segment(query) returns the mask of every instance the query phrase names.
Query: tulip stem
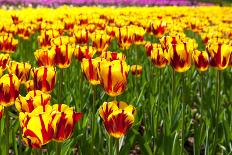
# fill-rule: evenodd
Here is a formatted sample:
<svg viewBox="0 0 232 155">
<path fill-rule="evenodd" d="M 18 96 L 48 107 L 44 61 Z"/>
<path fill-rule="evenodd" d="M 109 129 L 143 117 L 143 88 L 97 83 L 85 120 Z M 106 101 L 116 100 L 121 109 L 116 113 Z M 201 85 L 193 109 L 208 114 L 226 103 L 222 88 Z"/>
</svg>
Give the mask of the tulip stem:
<svg viewBox="0 0 232 155">
<path fill-rule="evenodd" d="M 172 118 L 173 104 L 174 106 L 175 96 L 175 72 L 173 68 L 172 73 L 172 88 L 171 101 L 173 101 L 168 103 L 170 103 L 169 106 L 170 111 L 169 114 L 170 116 L 168 117 Z"/>
<path fill-rule="evenodd" d="M 115 141 L 115 149 L 116 155 L 119 155 L 120 150 L 119 145 L 120 138 L 116 138 Z"/>
<path fill-rule="evenodd" d="M 96 99 L 96 86 L 93 85 L 92 87 L 93 91 L 93 96 L 92 111 L 92 136 L 91 134 L 92 138 L 92 145 L 93 149 L 95 149 L 95 145 L 94 147 L 95 142 L 94 139 L 95 141 L 95 136 L 94 132 L 95 126 L 95 113 Z M 94 155 L 94 152 L 93 153 Z"/>
<path fill-rule="evenodd" d="M 57 142 L 56 149 L 56 155 L 61 155 L 61 152 L 62 142 Z"/>
<path fill-rule="evenodd" d="M 185 154 L 184 151 L 185 136 L 185 116 L 186 106 L 184 93 L 185 91 L 185 77 L 183 72 L 182 77 L 182 135 L 181 135 L 182 137 L 181 154 Z"/>
<path fill-rule="evenodd" d="M 112 148 L 112 137 L 109 135 L 108 143 L 109 155 L 113 155 Z"/>
<path fill-rule="evenodd" d="M 9 121 L 10 121 L 9 117 L 9 113 L 10 107 L 6 107 L 5 110 L 6 118 L 5 122 L 6 120 L 5 124 L 6 122 L 5 127 L 5 131 L 6 135 L 5 139 L 6 149 L 6 153 L 5 151 L 6 155 L 10 154 L 9 153 L 9 129 L 10 131 L 9 124 L 10 124 Z"/>
<path fill-rule="evenodd" d="M 218 135 L 218 128 L 220 111 L 220 95 L 221 79 L 221 71 L 218 70 L 217 73 L 216 85 L 216 89 L 215 104 L 216 102 L 215 107 L 215 124 L 216 122 L 215 131 L 213 145 L 213 154 L 216 154 L 217 141 Z"/>
<path fill-rule="evenodd" d="M 63 78 L 64 80 L 63 75 L 64 75 L 63 72 L 64 69 L 61 69 L 60 72 L 60 80 L 58 94 L 58 104 L 62 103 L 62 96 L 61 89 L 62 91 Z"/>
</svg>

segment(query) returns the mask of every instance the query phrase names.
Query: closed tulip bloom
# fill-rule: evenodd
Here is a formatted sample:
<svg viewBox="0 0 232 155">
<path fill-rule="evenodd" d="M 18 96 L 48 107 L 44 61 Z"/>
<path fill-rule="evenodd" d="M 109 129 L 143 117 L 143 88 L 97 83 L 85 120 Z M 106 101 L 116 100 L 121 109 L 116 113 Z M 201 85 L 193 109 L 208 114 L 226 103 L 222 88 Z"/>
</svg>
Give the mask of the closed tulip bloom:
<svg viewBox="0 0 232 155">
<path fill-rule="evenodd" d="M 169 47 L 170 57 L 170 63 L 173 69 L 177 72 L 184 72 L 188 70 L 191 66 L 191 52 L 195 49 L 187 42 L 179 42 L 179 43 L 174 39 L 172 42 L 170 49 Z"/>
<path fill-rule="evenodd" d="M 131 67 L 131 71 L 132 75 L 139 77 L 141 76 L 142 72 L 142 66 L 140 65 L 132 65 Z"/>
<path fill-rule="evenodd" d="M 38 106 L 38 107 L 31 112 L 32 113 L 24 112 L 26 113 L 20 112 L 19 117 L 20 125 L 22 129 L 22 135 L 24 143 L 28 146 L 32 148 L 39 148 L 48 143 L 52 140 L 54 133 L 54 131 L 52 127 L 52 119 L 51 114 L 52 108 L 51 106 L 41 107 L 43 106 Z"/>
<path fill-rule="evenodd" d="M 50 103 L 51 95 L 49 94 L 43 93 L 42 91 L 38 90 L 33 90 L 35 91 L 31 91 L 24 97 L 20 95 L 19 96 L 16 100 L 15 105 L 16 109 L 20 112 L 32 112 L 36 107 L 41 106 L 45 106 L 49 104 Z"/>
<path fill-rule="evenodd" d="M 111 102 L 104 102 L 102 106 L 99 109 L 99 113 L 104 122 L 104 125 L 108 133 L 112 136 L 116 138 L 120 138 L 124 136 L 130 128 L 134 122 L 136 113 L 136 108 L 130 105 L 128 106 L 125 102 L 121 102 L 113 101 Z"/>
<path fill-rule="evenodd" d="M 127 83 L 127 78 L 130 66 L 124 61 L 116 60 L 113 61 L 102 61 L 99 66 L 98 71 L 99 69 L 99 73 L 101 84 L 107 94 L 113 97 L 121 94 L 125 91 Z"/>
<path fill-rule="evenodd" d="M 168 53 L 163 50 L 163 49 L 159 47 L 160 48 L 153 48 L 153 50 L 151 52 L 151 60 L 154 65 L 159 68 L 163 68 L 167 65 L 168 65 L 170 61 L 170 57 Z"/>
<path fill-rule="evenodd" d="M 20 63 L 15 61 L 11 61 L 9 64 L 8 69 L 9 73 L 14 74 L 16 75 L 21 82 L 22 83 L 23 83 L 29 80 L 30 75 L 31 65 L 28 63 Z"/>
<path fill-rule="evenodd" d="M 51 30 L 42 30 L 40 36 L 38 36 L 38 41 L 40 45 L 40 47 L 45 48 L 47 48 L 51 46 L 51 41 L 52 39 L 57 37 L 60 36 L 60 32 L 58 30 L 54 29 L 49 29 Z"/>
<path fill-rule="evenodd" d="M 54 66 L 55 62 L 55 54 L 56 54 L 54 50 L 43 49 L 39 49 L 35 51 L 34 55 L 39 66 Z"/>
<path fill-rule="evenodd" d="M 126 59 L 126 55 L 122 53 L 114 52 L 106 51 L 108 52 L 102 52 L 100 56 L 100 57 L 105 59 L 109 61 L 118 60 L 120 60 L 125 61 Z"/>
<path fill-rule="evenodd" d="M 207 52 L 205 51 L 201 51 L 195 50 L 192 55 L 192 58 L 196 67 L 199 71 L 203 72 L 207 70 L 209 66 L 209 56 Z"/>
<path fill-rule="evenodd" d="M 54 132 L 53 140 L 60 142 L 64 141 L 69 138 L 72 134 L 74 130 L 75 125 L 82 116 L 82 113 L 75 112 L 73 108 L 68 106 L 64 104 L 57 104 L 53 105 L 53 110 L 51 114 L 52 120 L 52 125 Z"/>
<path fill-rule="evenodd" d="M 58 66 L 60 68 L 68 68 L 70 65 L 72 58 L 73 53 L 75 49 L 76 48 L 72 45 L 66 44 L 67 45 L 55 46 L 51 49 L 54 50 L 56 54 L 55 55 L 55 62 Z"/>
<path fill-rule="evenodd" d="M 82 71 L 85 77 L 90 83 L 90 84 L 95 85 L 100 84 L 100 79 L 98 73 L 98 69 L 97 71 L 100 61 L 101 63 L 101 58 L 97 57 L 99 58 L 91 59 L 83 59 L 82 63 L 81 64 Z"/>
<path fill-rule="evenodd" d="M 80 46 L 78 45 L 75 49 L 74 53 L 74 57 L 81 62 L 82 62 L 83 57 L 84 58 L 89 59 L 93 57 L 96 52 L 96 49 L 91 46 Z"/>
<path fill-rule="evenodd" d="M 20 81 L 17 77 L 16 75 L 12 74 L 6 74 L 0 78 L 0 105 L 6 106 L 10 106 L 14 104 L 15 100 L 18 96 L 19 95 Z"/>
<path fill-rule="evenodd" d="M 0 121 L 4 113 L 4 108 L 0 103 Z"/>
<path fill-rule="evenodd" d="M 34 84 L 34 89 L 38 90 L 42 90 L 44 92 L 51 93 L 53 90 L 55 86 L 56 80 L 56 72 L 55 68 L 51 67 L 47 67 L 44 66 L 37 68 L 34 68 L 32 71 L 33 80 Z"/>
<path fill-rule="evenodd" d="M 0 68 L 4 71 L 9 63 L 10 61 L 10 55 L 8 54 L 0 54 Z"/>
<path fill-rule="evenodd" d="M 214 67 L 219 70 L 224 70 L 229 65 L 229 61 L 231 52 L 231 46 L 223 43 L 211 43 L 206 47 L 208 48 L 206 48 L 209 53 L 210 59 L 210 64 L 213 68 Z"/>
</svg>

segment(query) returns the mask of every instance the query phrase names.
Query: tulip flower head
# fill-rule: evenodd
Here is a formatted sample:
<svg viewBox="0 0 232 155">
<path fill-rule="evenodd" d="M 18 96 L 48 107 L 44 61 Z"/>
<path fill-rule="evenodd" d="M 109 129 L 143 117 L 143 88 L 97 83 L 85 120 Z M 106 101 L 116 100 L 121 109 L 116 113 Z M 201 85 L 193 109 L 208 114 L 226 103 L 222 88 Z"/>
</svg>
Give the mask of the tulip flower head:
<svg viewBox="0 0 232 155">
<path fill-rule="evenodd" d="M 84 58 L 81 64 L 82 72 L 83 72 L 85 77 L 90 83 L 90 84 L 95 85 L 100 84 L 100 79 L 98 73 L 98 67 L 100 62 L 102 61 L 101 58 L 97 57 L 99 58 L 91 59 L 86 59 Z"/>
<path fill-rule="evenodd" d="M 53 106 L 53 110 L 51 114 L 52 120 L 52 127 L 54 130 L 54 134 L 53 139 L 56 141 L 60 142 L 64 141 L 69 138 L 72 134 L 74 130 L 75 125 L 82 116 L 82 113 L 75 112 L 74 109 L 64 104 L 56 104 L 54 105 Z"/>
<path fill-rule="evenodd" d="M 100 56 L 102 58 L 106 59 L 108 61 L 118 60 L 125 61 L 126 59 L 126 55 L 122 53 L 115 52 L 105 51 L 107 52 L 102 52 Z"/>
<path fill-rule="evenodd" d="M 206 49 L 209 53 L 210 57 L 210 64 L 213 68 L 214 67 L 219 70 L 224 70 L 229 64 L 230 55 L 231 51 L 231 46 L 224 43 L 212 43 L 208 44 L 208 45 Z"/>
<path fill-rule="evenodd" d="M 75 49 L 74 53 L 74 57 L 81 62 L 82 62 L 83 57 L 84 58 L 89 59 L 93 57 L 96 52 L 96 49 L 91 46 L 80 46 L 78 45 Z"/>
<path fill-rule="evenodd" d="M 51 67 L 47 67 L 43 66 L 42 67 L 36 68 L 33 69 L 32 72 L 34 87 L 34 89 L 39 90 L 43 90 L 41 91 L 46 92 L 48 93 L 52 92 L 55 86 L 56 80 L 56 72 L 55 68 Z"/>
<path fill-rule="evenodd" d="M 113 97 L 121 94 L 125 91 L 127 83 L 127 78 L 130 66 L 124 61 L 116 60 L 113 61 L 102 61 L 99 66 L 98 69 L 99 74 L 100 78 L 101 84 L 107 94 Z"/>
<path fill-rule="evenodd" d="M 20 112 L 32 112 L 36 107 L 41 106 L 45 106 L 49 104 L 50 103 L 51 95 L 49 94 L 43 93 L 42 91 L 38 90 L 35 90 L 31 91 L 24 97 L 20 95 L 19 96 L 16 100 L 15 105 L 16 109 Z"/>
<path fill-rule="evenodd" d="M 20 81 L 17 77 L 16 75 L 12 74 L 6 74 L 0 78 L 0 105 L 6 106 L 10 106 L 14 104 L 15 100 L 18 96 L 19 95 Z"/>
<path fill-rule="evenodd" d="M 0 68 L 4 71 L 9 63 L 10 61 L 10 55 L 8 54 L 0 54 Z"/>
<path fill-rule="evenodd" d="M 24 83 L 29 80 L 30 75 L 31 65 L 28 63 L 20 63 L 15 61 L 11 61 L 9 64 L 8 69 L 9 73 L 14 74 L 16 75 L 21 82 L 22 83 Z"/>
<path fill-rule="evenodd" d="M 137 76 L 135 77 L 140 77 L 142 73 L 142 66 L 140 65 L 132 65 L 131 67 L 131 71 L 132 75 Z"/>
<path fill-rule="evenodd" d="M 168 65 L 170 61 L 170 57 L 169 54 L 160 47 L 156 48 L 152 48 L 154 49 L 151 51 L 151 60 L 154 65 L 159 68 L 163 68 L 167 65 Z"/>
<path fill-rule="evenodd" d="M 24 143 L 28 146 L 34 148 L 39 148 L 48 143 L 52 140 L 54 133 L 54 131 L 52 127 L 52 118 L 50 114 L 52 110 L 51 106 L 45 106 L 47 107 L 39 106 L 30 113 L 26 112 L 25 113 L 21 112 L 20 111 L 19 117 L 20 125 L 22 129 L 22 135 Z"/>
<path fill-rule="evenodd" d="M 205 51 L 201 51 L 195 50 L 192 55 L 192 58 L 194 62 L 196 67 L 199 71 L 203 72 L 207 70 L 209 66 L 209 57 L 207 52 Z"/>
<path fill-rule="evenodd" d="M 43 49 L 39 49 L 37 50 L 36 50 L 34 54 L 37 62 L 39 66 L 54 66 L 55 62 L 55 54 L 56 54 L 54 50 Z"/>
<path fill-rule="evenodd" d="M 112 136 L 116 138 L 120 138 L 124 136 L 132 125 L 134 123 L 135 119 L 136 111 L 135 107 L 128 105 L 124 102 L 120 101 L 114 101 L 110 102 L 104 102 L 102 106 L 99 109 L 99 113 L 104 122 L 104 125 L 108 133 Z"/>
</svg>

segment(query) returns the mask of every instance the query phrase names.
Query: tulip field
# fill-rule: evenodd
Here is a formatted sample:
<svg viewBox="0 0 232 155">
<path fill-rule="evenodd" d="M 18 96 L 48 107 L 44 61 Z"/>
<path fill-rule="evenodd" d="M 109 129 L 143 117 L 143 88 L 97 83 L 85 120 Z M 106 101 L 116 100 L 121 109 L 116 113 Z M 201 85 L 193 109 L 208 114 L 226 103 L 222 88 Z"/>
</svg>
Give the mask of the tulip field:
<svg viewBox="0 0 232 155">
<path fill-rule="evenodd" d="M 76 6 L 66 5 L 55 6 L 26 7 L 1 7 L 0 12 L 0 155 L 135 155 L 232 155 L 232 9 L 229 5 L 221 7 L 214 5 L 206 6 L 153 6 L 149 7 L 135 6 L 122 7 L 118 6 Z M 184 5 L 191 4 L 188 0 L 183 1 Z"/>
</svg>

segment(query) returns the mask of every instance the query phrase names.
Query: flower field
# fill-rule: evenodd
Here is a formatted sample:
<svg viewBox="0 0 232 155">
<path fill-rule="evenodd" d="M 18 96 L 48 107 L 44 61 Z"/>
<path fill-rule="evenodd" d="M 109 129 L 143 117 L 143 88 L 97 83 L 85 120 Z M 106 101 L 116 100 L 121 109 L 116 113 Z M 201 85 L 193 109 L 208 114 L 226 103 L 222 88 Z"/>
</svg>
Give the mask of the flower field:
<svg viewBox="0 0 232 155">
<path fill-rule="evenodd" d="M 104 154 L 115 155 L 140 155 L 171 155 L 192 154 L 197 155 L 232 154 L 232 27 L 232 7 L 206 6 L 190 7 L 186 6 L 178 7 L 173 6 L 159 7 L 89 7 L 61 6 L 54 8 L 45 7 L 4 9 L 0 9 L 0 154 L 25 155 L 33 154 L 38 155 L 68 155 L 72 154 L 85 155 L 99 155 Z"/>
</svg>

